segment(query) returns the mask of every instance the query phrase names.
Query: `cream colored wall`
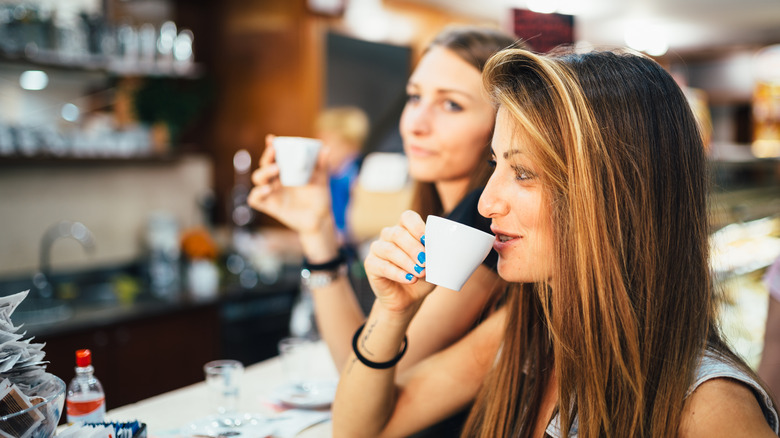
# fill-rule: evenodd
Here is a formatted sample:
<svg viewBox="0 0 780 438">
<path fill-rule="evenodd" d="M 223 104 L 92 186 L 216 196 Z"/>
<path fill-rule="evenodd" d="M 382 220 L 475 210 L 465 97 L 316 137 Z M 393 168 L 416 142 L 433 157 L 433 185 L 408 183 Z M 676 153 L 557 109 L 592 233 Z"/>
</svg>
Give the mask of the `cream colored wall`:
<svg viewBox="0 0 780 438">
<path fill-rule="evenodd" d="M 131 261 L 142 255 L 146 219 L 151 212 L 162 210 L 169 212 L 176 217 L 181 228 L 202 224 L 202 219 L 197 206 L 197 199 L 212 189 L 211 163 L 206 157 L 188 156 L 173 162 L 131 163 L 57 163 L 42 165 L 25 164 L 17 167 L 0 167 L 0 277 L 23 275 L 37 271 L 41 236 L 50 225 L 64 219 L 84 223 L 94 234 L 96 245 L 94 252 L 87 254 L 74 239 L 61 239 L 54 244 L 51 254 L 51 265 L 54 270 L 70 268 L 90 268 Z"/>
</svg>

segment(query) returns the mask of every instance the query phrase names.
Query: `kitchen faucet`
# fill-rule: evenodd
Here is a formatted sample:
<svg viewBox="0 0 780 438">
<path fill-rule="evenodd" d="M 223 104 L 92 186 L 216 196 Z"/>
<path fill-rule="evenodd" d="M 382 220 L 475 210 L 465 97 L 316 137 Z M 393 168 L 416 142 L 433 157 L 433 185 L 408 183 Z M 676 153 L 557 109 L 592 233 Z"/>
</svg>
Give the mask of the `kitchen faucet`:
<svg viewBox="0 0 780 438">
<path fill-rule="evenodd" d="M 48 299 L 52 298 L 54 294 L 53 286 L 50 282 L 49 278 L 51 273 L 51 248 L 55 242 L 61 238 L 66 238 L 71 237 L 80 243 L 84 249 L 90 252 L 94 250 L 95 242 L 93 234 L 86 226 L 79 222 L 73 222 L 64 220 L 50 226 L 44 233 L 41 240 L 39 270 L 33 277 L 33 283 L 36 288 L 37 292 L 39 298 Z"/>
</svg>

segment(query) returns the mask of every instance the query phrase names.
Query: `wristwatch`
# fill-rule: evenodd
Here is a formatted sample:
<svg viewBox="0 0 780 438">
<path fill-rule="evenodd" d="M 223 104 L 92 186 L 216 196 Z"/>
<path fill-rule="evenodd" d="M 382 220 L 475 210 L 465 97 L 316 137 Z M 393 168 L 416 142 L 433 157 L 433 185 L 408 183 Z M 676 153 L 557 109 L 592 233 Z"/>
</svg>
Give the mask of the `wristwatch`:
<svg viewBox="0 0 780 438">
<path fill-rule="evenodd" d="M 347 269 L 346 264 L 341 264 L 338 268 L 329 270 L 311 270 L 305 267 L 301 269 L 301 280 L 303 285 L 312 290 L 323 288 L 328 286 L 339 277 L 346 275 Z"/>
</svg>

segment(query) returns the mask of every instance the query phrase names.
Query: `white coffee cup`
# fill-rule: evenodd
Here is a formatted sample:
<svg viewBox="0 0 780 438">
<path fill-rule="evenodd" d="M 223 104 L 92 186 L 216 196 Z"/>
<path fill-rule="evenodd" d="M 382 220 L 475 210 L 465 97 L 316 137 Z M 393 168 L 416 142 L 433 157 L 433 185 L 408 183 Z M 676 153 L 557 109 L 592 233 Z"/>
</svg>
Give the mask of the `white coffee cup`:
<svg viewBox="0 0 780 438">
<path fill-rule="evenodd" d="M 276 160 L 280 170 L 280 181 L 283 186 L 300 186 L 308 183 L 317 161 L 317 157 L 322 144 L 321 140 L 312 138 L 279 136 L 274 138 L 273 142 L 273 146 L 275 150 Z"/>
<path fill-rule="evenodd" d="M 430 215 L 426 218 L 425 239 L 425 269 L 427 282 L 454 290 L 459 291 L 465 283 L 490 252 L 496 236 L 463 224 L 441 217 Z"/>
</svg>

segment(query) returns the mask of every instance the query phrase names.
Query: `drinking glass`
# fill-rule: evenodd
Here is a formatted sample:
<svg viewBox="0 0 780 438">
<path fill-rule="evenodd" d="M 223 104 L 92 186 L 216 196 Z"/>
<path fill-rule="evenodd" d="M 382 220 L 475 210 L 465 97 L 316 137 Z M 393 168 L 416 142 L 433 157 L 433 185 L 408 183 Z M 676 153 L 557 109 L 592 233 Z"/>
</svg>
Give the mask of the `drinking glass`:
<svg viewBox="0 0 780 438">
<path fill-rule="evenodd" d="M 216 412 L 221 416 L 227 417 L 237 414 L 241 378 L 244 370 L 242 363 L 236 360 L 215 360 L 205 364 L 204 369 L 207 385 L 211 390 Z"/>
<path fill-rule="evenodd" d="M 278 346 L 284 372 L 287 382 L 299 391 L 307 391 L 311 389 L 309 381 L 310 377 L 311 355 L 312 342 L 306 338 L 298 337 L 288 337 L 280 340 Z"/>
<path fill-rule="evenodd" d="M 216 414 L 197 419 L 182 428 L 181 435 L 189 437 L 201 436 L 208 437 L 236 437 L 240 436 L 255 437 L 263 437 L 270 436 L 274 429 L 265 416 L 239 411 L 238 403 L 241 381 L 244 370 L 242 363 L 236 360 L 224 360 L 212 361 L 205 364 L 204 369 L 209 395 L 213 403 Z"/>
</svg>

